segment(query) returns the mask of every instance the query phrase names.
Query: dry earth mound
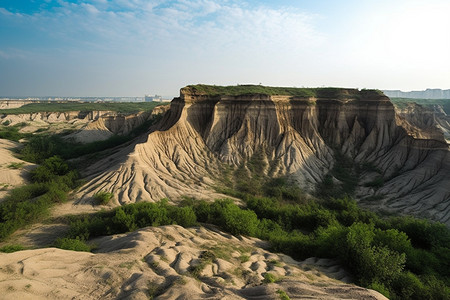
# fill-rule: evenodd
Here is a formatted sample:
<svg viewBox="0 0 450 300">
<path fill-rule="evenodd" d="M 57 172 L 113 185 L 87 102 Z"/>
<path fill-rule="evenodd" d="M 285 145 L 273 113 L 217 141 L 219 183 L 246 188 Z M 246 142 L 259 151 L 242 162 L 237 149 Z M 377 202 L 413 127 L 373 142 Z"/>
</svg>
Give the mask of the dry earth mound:
<svg viewBox="0 0 450 300">
<path fill-rule="evenodd" d="M 25 174 L 28 173 L 28 170 L 33 167 L 33 164 L 23 161 L 13 156 L 13 149 L 19 146 L 19 144 L 15 142 L 3 139 L 0 139 L 0 202 L 7 195 L 8 191 L 14 188 L 22 185 L 26 183 Z"/>
<path fill-rule="evenodd" d="M 206 198 L 215 196 L 211 186 L 222 178 L 223 166 L 227 164 L 236 167 L 250 160 L 257 151 L 263 152 L 264 172 L 269 177 L 288 176 L 309 192 L 313 192 L 317 184 L 323 180 L 335 163 L 337 151 L 351 158 L 356 163 L 373 165 L 375 170 L 364 170 L 356 194 L 363 204 L 374 208 L 425 216 L 450 224 L 450 172 L 449 149 L 442 133 L 435 131 L 431 135 L 397 115 L 390 99 L 378 91 L 343 89 L 311 89 L 302 94 L 293 89 L 274 89 L 259 93 L 226 93 L 226 88 L 218 86 L 216 94 L 213 86 L 205 91 L 204 86 L 189 86 L 182 89 L 180 97 L 173 100 L 169 111 L 148 136 L 143 137 L 134 144 L 92 165 L 85 171 L 90 180 L 81 191 L 81 202 L 87 202 L 94 193 L 100 190 L 112 192 L 116 195 L 116 204 L 157 200 L 166 197 L 177 199 L 184 195 Z M 369 181 L 381 176 L 381 184 L 372 187 Z"/>
<path fill-rule="evenodd" d="M 237 238 L 214 230 L 201 227 L 188 229 L 177 226 L 165 226 L 157 228 L 147 228 L 128 234 L 100 238 L 93 241 L 98 245 L 97 253 L 75 252 L 52 248 L 21 251 L 8 254 L 0 253 L 0 299 L 211 299 L 278 299 L 280 294 L 284 292 L 292 299 L 387 299 L 375 291 L 344 283 L 338 279 L 348 280 L 344 271 L 332 261 L 312 258 L 302 262 L 297 262 L 284 255 L 272 254 L 257 246 L 263 242 L 255 239 Z"/>
</svg>

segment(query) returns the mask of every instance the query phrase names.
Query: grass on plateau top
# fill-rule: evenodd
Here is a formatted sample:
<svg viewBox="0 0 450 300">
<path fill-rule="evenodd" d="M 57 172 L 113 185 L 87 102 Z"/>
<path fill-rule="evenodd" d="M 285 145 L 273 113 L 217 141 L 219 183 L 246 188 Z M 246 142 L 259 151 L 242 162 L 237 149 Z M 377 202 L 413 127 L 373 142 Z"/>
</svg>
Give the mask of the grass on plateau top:
<svg viewBox="0 0 450 300">
<path fill-rule="evenodd" d="M 216 96 L 222 95 L 226 96 L 253 95 L 257 94 L 270 95 L 282 95 L 305 98 L 313 97 L 322 98 L 338 98 L 346 97 L 344 98 L 352 97 L 359 98 L 361 93 L 367 92 L 379 95 L 384 95 L 380 90 L 362 90 L 330 87 L 318 88 L 307 88 L 285 87 L 273 87 L 258 85 L 247 85 L 223 86 L 198 84 L 196 85 L 189 85 L 182 89 L 182 91 L 203 95 Z"/>
</svg>

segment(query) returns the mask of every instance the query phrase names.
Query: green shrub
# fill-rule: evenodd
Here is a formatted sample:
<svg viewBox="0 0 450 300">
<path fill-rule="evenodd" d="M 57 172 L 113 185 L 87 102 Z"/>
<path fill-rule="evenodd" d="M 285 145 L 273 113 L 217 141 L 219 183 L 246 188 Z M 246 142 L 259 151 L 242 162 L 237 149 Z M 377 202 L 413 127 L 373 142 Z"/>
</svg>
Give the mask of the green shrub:
<svg viewBox="0 0 450 300">
<path fill-rule="evenodd" d="M 100 205 L 104 205 L 108 204 L 113 197 L 113 194 L 109 192 L 102 191 L 98 191 L 100 192 L 95 193 L 93 197 L 95 202 Z"/>
<path fill-rule="evenodd" d="M 57 136 L 47 136 L 37 135 L 29 138 L 26 144 L 20 151 L 21 158 L 24 160 L 35 163 L 42 163 L 46 159 L 55 155 L 63 148 L 63 143 L 61 138 Z"/>
<path fill-rule="evenodd" d="M 254 211 L 248 210 L 243 210 L 229 200 L 216 200 L 211 208 L 212 213 L 209 219 L 213 223 L 220 226 L 225 230 L 229 232 L 234 235 L 254 235 L 256 232 L 258 224 L 258 220 L 257 216 Z"/>
<path fill-rule="evenodd" d="M 15 244 L 11 245 L 7 245 L 0 248 L 0 252 L 6 253 L 10 253 L 18 251 L 25 250 L 26 248 L 21 245 Z"/>
<path fill-rule="evenodd" d="M 394 299 L 430 299 L 430 296 L 427 291 L 423 284 L 417 276 L 410 272 L 403 272 L 393 281 L 393 285 L 395 293 Z"/>
<path fill-rule="evenodd" d="M 10 163 L 7 167 L 11 169 L 22 169 L 25 164 L 24 162 L 12 162 L 14 163 Z"/>
<path fill-rule="evenodd" d="M 127 232 L 135 230 L 138 228 L 135 222 L 135 219 L 133 214 L 127 214 L 122 207 L 119 207 L 119 208 L 115 210 L 115 214 L 111 221 L 112 229 L 115 232 Z"/>
<path fill-rule="evenodd" d="M 434 247 L 442 246 L 447 247 L 450 245 L 450 231 L 444 224 L 423 219 L 419 219 L 412 217 L 398 217 L 390 220 L 389 226 L 393 228 L 397 229 L 406 233 L 411 240 L 413 246 L 425 249 L 430 249 Z"/>
<path fill-rule="evenodd" d="M 8 122 L 8 120 L 1 125 L 0 126 L 0 138 L 5 139 L 11 140 L 16 142 L 23 138 L 30 136 L 30 134 L 27 134 L 19 132 L 19 131 L 25 124 L 20 123 L 12 126 L 7 126 L 10 124 L 4 124 Z"/>
<path fill-rule="evenodd" d="M 422 283 L 423 283 L 426 290 L 426 295 L 430 297 L 427 299 L 450 299 L 450 286 L 448 282 L 448 277 L 444 277 L 446 281 L 441 280 L 436 277 L 437 276 L 431 275 L 423 275 L 425 276 L 420 276 L 420 279 Z"/>
<path fill-rule="evenodd" d="M 265 273 L 263 277 L 264 277 L 264 278 L 263 282 L 266 283 L 274 283 L 279 281 L 279 279 L 273 274 L 269 273 Z"/>
<path fill-rule="evenodd" d="M 172 217 L 175 223 L 181 226 L 186 227 L 191 227 L 197 224 L 197 219 L 194 211 L 192 207 L 183 207 L 177 209 L 172 213 Z"/>
<path fill-rule="evenodd" d="M 91 251 L 92 247 L 88 245 L 83 241 L 79 239 L 62 238 L 58 238 L 55 242 L 55 247 L 62 249 L 76 251 L 82 251 L 87 252 Z"/>
<path fill-rule="evenodd" d="M 368 288 L 376 291 L 380 293 L 386 297 L 386 298 L 390 298 L 390 293 L 388 288 L 382 283 L 380 283 L 376 281 L 375 281 L 366 287 Z"/>
<path fill-rule="evenodd" d="M 285 291 L 278 289 L 276 292 L 279 296 L 281 300 L 290 300 L 290 298 Z"/>
<path fill-rule="evenodd" d="M 408 253 L 412 250 L 412 246 L 409 238 L 406 234 L 395 229 L 382 230 L 378 228 L 374 230 L 375 234 L 373 243 L 377 246 L 386 246 L 391 249 L 400 253 Z"/>
<path fill-rule="evenodd" d="M 347 235 L 345 248 L 341 251 L 340 255 L 343 260 L 355 274 L 361 284 L 366 286 L 375 281 L 384 283 L 388 283 L 399 275 L 403 269 L 406 260 L 405 253 L 401 254 L 384 246 L 373 246 L 372 244 L 375 234 L 373 224 L 370 225 L 361 223 L 356 223 L 349 227 Z"/>
<path fill-rule="evenodd" d="M 48 182 L 54 179 L 59 176 L 62 176 L 66 174 L 70 171 L 68 164 L 61 158 L 56 156 L 52 156 L 52 157 L 45 159 L 42 164 L 33 170 L 31 174 L 33 181 L 38 182 Z"/>
</svg>

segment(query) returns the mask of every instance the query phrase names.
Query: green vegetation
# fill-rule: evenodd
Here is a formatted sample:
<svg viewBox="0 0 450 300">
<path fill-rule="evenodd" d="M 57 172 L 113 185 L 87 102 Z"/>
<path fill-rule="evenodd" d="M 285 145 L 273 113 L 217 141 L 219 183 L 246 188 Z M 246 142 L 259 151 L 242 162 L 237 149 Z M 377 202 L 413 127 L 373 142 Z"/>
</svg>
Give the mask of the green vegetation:
<svg viewBox="0 0 450 300">
<path fill-rule="evenodd" d="M 259 149 L 250 159 L 235 170 L 230 169 L 225 173 L 227 185 L 219 188 L 242 199 L 246 207 L 239 207 L 230 200 L 222 199 L 209 203 L 186 198 L 180 207 L 171 206 L 166 199 L 156 203 L 137 203 L 90 215 L 71 216 L 67 219 L 70 226 L 67 236 L 57 241 L 56 246 L 66 249 L 89 251 L 88 239 L 97 236 L 128 232 L 142 227 L 175 224 L 187 227 L 195 225 L 199 222 L 214 224 L 234 235 L 248 235 L 268 240 L 273 251 L 285 253 L 299 259 L 315 256 L 339 259 L 353 273 L 359 284 L 375 289 L 394 299 L 412 299 L 416 298 L 439 299 L 449 297 L 450 269 L 450 232 L 443 224 L 403 217 L 383 219 L 376 214 L 359 208 L 354 200 L 346 196 L 353 192 L 361 170 L 376 171 L 370 164 L 357 165 L 342 155 L 330 174 L 342 181 L 341 185 L 332 185 L 332 191 L 341 198 L 335 199 L 332 194 L 322 195 L 324 200 L 310 198 L 285 178 L 270 179 L 263 175 L 266 169 L 272 167 L 265 164 L 265 152 Z M 21 226 L 45 213 L 52 203 L 64 200 L 66 191 L 73 187 L 76 176 L 60 157 L 48 157 L 57 147 L 43 147 L 45 155 L 38 157 L 43 163 L 31 173 L 34 184 L 11 191 L 10 197 L 15 201 L 7 200 L 0 206 L 2 239 Z M 205 266 L 216 257 L 225 258 L 232 252 L 228 249 L 208 248 L 199 264 L 190 270 L 192 276 L 198 277 Z M 103 197 L 109 198 L 112 194 L 98 193 L 99 202 L 104 202 Z M 248 259 L 246 250 L 241 252 L 241 262 Z M 267 275 L 266 282 L 277 280 Z"/>
<path fill-rule="evenodd" d="M 360 98 L 360 92 L 355 89 L 348 89 L 328 87 L 326 88 L 307 88 L 285 87 L 271 87 L 259 85 L 248 85 L 226 86 L 221 86 L 197 84 L 198 85 L 189 85 L 183 89 L 198 94 L 213 96 L 225 95 L 226 96 L 253 95 L 259 94 L 266 95 L 283 95 L 304 98 L 314 97 L 321 98 L 333 98 L 337 99 L 346 98 Z M 378 94 L 380 92 L 376 90 L 366 90 L 361 93 L 370 93 L 374 92 Z"/>
<path fill-rule="evenodd" d="M 355 201 L 348 198 L 297 204 L 289 201 L 281 202 L 275 198 L 258 197 L 247 195 L 243 198 L 248 208 L 240 208 L 230 200 L 217 200 L 212 203 L 190 199 L 185 200 L 182 207 L 169 206 L 166 201 L 155 203 L 140 203 L 123 206 L 108 212 L 102 212 L 88 216 L 74 216 L 70 218 L 70 227 L 68 238 L 85 241 L 91 237 L 108 234 L 122 233 L 146 226 L 154 225 L 178 224 L 184 226 L 192 226 L 199 222 L 212 223 L 231 233 L 249 235 L 270 241 L 272 251 L 282 252 L 301 260 L 313 256 L 339 259 L 355 276 L 360 285 L 373 288 L 395 299 L 446 299 L 450 294 L 449 284 L 450 280 L 450 232 L 443 224 L 406 217 L 383 219 L 374 213 L 358 208 Z M 209 249 L 199 265 L 190 270 L 193 276 L 199 276 L 205 265 L 216 257 L 222 257 L 220 249 Z M 273 282 L 277 280 L 268 272 L 264 282 Z M 243 262 L 247 258 L 242 256 Z"/>
<path fill-rule="evenodd" d="M 198 221 L 192 207 L 177 207 L 168 205 L 166 200 L 161 200 L 160 202 L 154 203 L 143 202 L 119 207 L 109 211 L 102 212 L 92 215 L 73 216 L 69 218 L 70 228 L 67 238 L 78 239 L 84 241 L 92 237 L 127 232 L 148 226 L 158 226 L 176 224 L 186 227 L 194 226 Z"/>
<path fill-rule="evenodd" d="M 31 136 L 31 134 L 25 133 L 21 133 L 19 130 L 27 125 L 26 123 L 19 123 L 11 126 L 9 125 L 9 121 L 7 121 L 0 125 L 0 138 L 2 139 L 6 139 L 18 142 L 21 139 Z"/>
<path fill-rule="evenodd" d="M 208 250 L 203 252 L 202 252 L 199 258 L 200 258 L 200 262 L 196 265 L 189 268 L 189 271 L 194 278 L 198 278 L 200 277 L 203 270 L 207 265 L 212 263 L 216 258 L 215 254 Z"/>
<path fill-rule="evenodd" d="M 279 289 L 276 291 L 279 296 L 281 300 L 290 300 L 290 298 L 285 291 Z"/>
<path fill-rule="evenodd" d="M 16 230 L 47 215 L 49 209 L 54 203 L 63 202 L 67 199 L 68 192 L 75 187 L 78 176 L 77 172 L 70 170 L 69 166 L 59 157 L 50 157 L 44 161 L 42 165 L 38 167 L 31 172 L 33 183 L 11 190 L 9 194 L 4 201 L 0 203 L 0 240 L 3 240 Z"/>
<path fill-rule="evenodd" d="M 92 250 L 92 247 L 87 244 L 86 243 L 86 242 L 79 239 L 62 238 L 58 238 L 55 242 L 54 246 L 61 249 L 76 251 L 81 251 L 88 252 Z"/>
<path fill-rule="evenodd" d="M 233 235 L 249 235 L 269 241 L 273 251 L 285 253 L 299 259 L 315 256 L 337 259 L 351 271 L 360 285 L 374 289 L 393 299 L 450 299 L 450 230 L 442 224 L 408 217 L 382 218 L 375 213 L 359 208 L 351 196 L 354 192 L 362 171 L 381 173 L 369 162 L 358 166 L 350 159 L 339 153 L 335 154 L 338 159 L 333 169 L 318 188 L 320 200 L 307 196 L 286 178 L 269 178 L 263 174 L 274 167 L 266 164 L 264 149 L 258 149 L 250 159 L 234 170 L 225 168 L 223 186 L 217 187 L 220 191 L 242 199 L 246 207 L 240 207 L 228 199 L 220 199 L 210 203 L 189 198 L 185 199 L 180 207 L 171 206 L 166 199 L 156 203 L 136 203 L 89 215 L 68 216 L 69 230 L 67 236 L 56 241 L 54 246 L 77 251 L 92 251 L 87 242 L 92 237 L 132 231 L 142 227 L 175 224 L 187 227 L 196 225 L 200 222 L 214 224 Z M 13 190 L 0 205 L 0 241 L 4 239 L 17 229 L 43 217 L 54 203 L 65 201 L 67 193 L 77 185 L 77 175 L 63 159 L 106 149 L 120 142 L 110 141 L 97 144 L 78 145 L 64 140 L 59 136 L 36 135 L 32 137 L 19 153 L 23 158 L 41 164 L 30 173 L 33 183 Z M 199 265 L 190 269 L 192 277 L 199 277 L 204 267 L 216 258 L 228 259 L 232 251 L 227 248 L 213 247 L 202 253 Z M 114 196 L 105 192 L 96 193 L 96 201 L 105 204 Z M 384 178 L 380 175 L 367 185 L 375 188 L 382 186 Z M 2 247 L 1 252 L 22 250 L 20 244 Z M 242 254 L 239 258 L 242 263 L 248 260 L 247 249 L 234 249 Z M 279 279 L 267 272 L 264 281 L 270 283 Z M 340 90 L 324 89 L 332 97 Z M 277 292 L 282 299 L 288 299 L 287 293 Z M 133 134 L 146 129 L 147 124 Z M 333 177 L 339 180 L 340 184 L 333 182 Z M 276 265 L 276 260 L 268 263 Z M 214 93 L 214 89 L 205 93 Z"/>
<path fill-rule="evenodd" d="M 108 204 L 113 197 L 113 194 L 108 192 L 102 191 L 100 191 L 93 195 L 93 197 L 94 199 L 97 204 L 104 205 Z"/>
<path fill-rule="evenodd" d="M 274 274 L 270 273 L 265 273 L 263 277 L 264 277 L 264 278 L 263 282 L 266 283 L 274 283 L 279 281 L 279 277 L 278 279 Z"/>
<path fill-rule="evenodd" d="M 249 261 L 250 257 L 249 255 L 243 254 L 239 257 L 239 259 L 241 263 L 245 263 L 245 262 Z"/>
<path fill-rule="evenodd" d="M 10 253 L 18 251 L 21 251 L 27 249 L 24 246 L 16 244 L 11 244 L 13 245 L 7 245 L 0 248 L 0 252 L 6 253 Z"/>
<path fill-rule="evenodd" d="M 0 114 L 25 114 L 43 112 L 57 112 L 80 111 L 84 112 L 93 111 L 113 111 L 128 114 L 136 113 L 142 111 L 147 111 L 151 110 L 157 106 L 165 104 L 154 102 L 131 102 L 127 103 L 121 102 L 104 102 L 100 103 L 88 102 L 41 102 L 39 103 L 31 103 L 18 108 L 8 109 L 1 109 Z"/>
<path fill-rule="evenodd" d="M 10 163 L 7 167 L 11 169 L 22 169 L 25 164 L 24 162 L 12 162 L 14 163 Z"/>
<path fill-rule="evenodd" d="M 70 140 L 64 139 L 62 135 L 55 135 L 41 134 L 30 137 L 24 147 L 19 152 L 21 160 L 22 159 L 30 162 L 39 163 L 52 156 L 56 155 L 65 159 L 69 159 L 87 155 L 95 156 L 98 152 L 106 150 L 130 141 L 134 138 L 148 130 L 150 126 L 157 122 L 158 118 L 145 122 L 131 131 L 129 135 L 123 136 L 116 135 L 106 140 L 83 144 L 74 142 Z"/>
<path fill-rule="evenodd" d="M 406 107 L 408 103 L 413 103 L 413 102 L 426 107 L 430 107 L 434 105 L 441 105 L 447 115 L 450 115 L 450 99 L 425 99 L 405 98 L 390 98 L 394 105 L 400 108 L 404 108 Z"/>
<path fill-rule="evenodd" d="M 5 200 L 0 203 L 0 242 L 17 230 L 48 215 L 49 209 L 55 203 L 64 202 L 67 198 L 69 191 L 77 186 L 78 173 L 67 164 L 64 159 L 73 158 L 103 150 L 113 147 L 128 141 L 146 131 L 157 119 L 153 119 L 134 129 L 128 136 L 116 136 L 105 141 L 86 144 L 74 143 L 65 139 L 60 135 L 50 135 L 46 134 L 26 135 L 22 134 L 18 131 L 27 124 L 23 123 L 12 126 L 6 122 L 0 125 L 0 138 L 8 138 L 16 141 L 26 136 L 27 140 L 24 146 L 18 150 L 18 155 L 21 159 L 39 164 L 30 174 L 31 184 L 11 190 Z M 129 109 L 150 109 L 159 104 L 155 103 L 111 103 L 115 108 L 126 112 L 125 105 Z M 60 104 L 68 110 L 74 110 L 72 105 L 79 105 L 79 103 L 48 103 L 53 109 L 60 111 Z M 106 204 L 113 196 L 108 193 L 100 193 L 95 196 L 101 204 Z M 14 163 L 7 166 L 11 168 L 21 168 L 23 163 Z M 89 107 L 85 109 L 102 109 L 115 110 L 111 107 Z M 88 105 L 99 105 L 99 103 L 84 103 Z M 68 245 L 69 241 L 64 240 L 62 245 Z M 0 189 L 6 189 L 8 185 L 2 185 Z M 32 104 L 41 106 L 43 104 Z M 43 108 L 37 111 L 41 111 L 47 106 Z"/>
</svg>

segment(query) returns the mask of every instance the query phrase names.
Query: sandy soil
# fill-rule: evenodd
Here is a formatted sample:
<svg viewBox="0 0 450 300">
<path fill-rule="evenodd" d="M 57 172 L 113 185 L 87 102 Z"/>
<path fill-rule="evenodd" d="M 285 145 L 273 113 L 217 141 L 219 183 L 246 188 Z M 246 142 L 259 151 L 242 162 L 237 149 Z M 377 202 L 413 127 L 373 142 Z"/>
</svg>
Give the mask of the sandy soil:
<svg viewBox="0 0 450 300">
<path fill-rule="evenodd" d="M 292 299 L 387 299 L 378 293 L 339 280 L 349 280 L 346 272 L 333 261 L 313 258 L 298 263 L 288 256 L 270 253 L 259 246 L 265 245 L 258 239 L 237 238 L 212 228 L 199 227 L 187 229 L 177 226 L 164 226 L 162 227 L 150 227 L 126 234 L 99 238 L 92 241 L 97 247 L 96 253 L 75 252 L 52 248 L 21 251 L 8 254 L 0 253 L 0 299 L 159 299 L 278 299 L 280 291 L 284 291 Z M 272 283 L 265 283 L 264 278 L 269 272 L 276 280 Z"/>
<path fill-rule="evenodd" d="M 13 156 L 13 149 L 19 146 L 19 143 L 3 139 L 0 139 L 0 202 L 4 198 L 10 189 L 17 187 L 26 183 L 25 177 L 28 172 L 34 165 L 27 162 L 21 160 Z"/>
</svg>

